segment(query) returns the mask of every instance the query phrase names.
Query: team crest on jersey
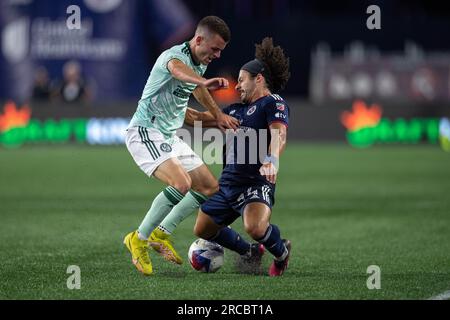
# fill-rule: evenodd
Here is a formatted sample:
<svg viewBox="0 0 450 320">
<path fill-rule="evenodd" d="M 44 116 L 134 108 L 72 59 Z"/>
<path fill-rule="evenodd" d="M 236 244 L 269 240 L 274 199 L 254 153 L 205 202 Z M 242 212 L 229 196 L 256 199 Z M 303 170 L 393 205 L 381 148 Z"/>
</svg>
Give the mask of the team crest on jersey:
<svg viewBox="0 0 450 320">
<path fill-rule="evenodd" d="M 168 153 L 172 151 L 172 147 L 167 143 L 165 143 L 165 142 L 161 144 L 160 147 L 161 150 Z"/>
<path fill-rule="evenodd" d="M 285 105 L 281 103 L 276 103 L 276 106 L 277 110 L 284 111 L 285 109 Z"/>
<path fill-rule="evenodd" d="M 253 105 L 252 108 L 251 106 L 247 112 L 248 117 L 249 116 L 253 114 L 256 110 L 256 105 Z"/>
</svg>

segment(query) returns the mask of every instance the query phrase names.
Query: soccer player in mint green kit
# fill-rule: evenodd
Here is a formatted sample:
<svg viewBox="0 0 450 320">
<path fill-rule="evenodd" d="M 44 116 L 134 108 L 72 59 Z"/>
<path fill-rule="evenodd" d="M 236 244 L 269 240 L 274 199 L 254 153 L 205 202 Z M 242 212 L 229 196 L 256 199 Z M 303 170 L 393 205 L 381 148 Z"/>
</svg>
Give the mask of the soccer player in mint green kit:
<svg viewBox="0 0 450 320">
<path fill-rule="evenodd" d="M 168 260 L 180 264 L 182 260 L 173 247 L 169 237 L 175 227 L 190 214 L 196 210 L 204 201 L 218 190 L 217 180 L 198 156 L 194 153 L 190 147 L 174 134 L 184 123 L 188 100 L 191 94 L 213 115 L 221 129 L 237 129 L 238 121 L 222 112 L 212 98 L 208 91 L 228 87 L 228 81 L 223 78 L 204 79 L 203 75 L 209 63 L 220 56 L 230 39 L 230 30 L 223 20 L 215 16 L 207 16 L 199 22 L 193 38 L 189 41 L 166 50 L 159 56 L 153 67 L 135 113 L 128 127 L 126 137 L 126 145 L 135 162 L 148 176 L 152 176 L 168 185 L 162 192 L 157 195 L 139 227 L 136 231 L 131 232 L 123 239 L 132 256 L 132 261 L 136 268 L 145 275 L 151 275 L 153 271 L 148 251 L 149 244 Z M 163 225 L 158 226 L 164 220 Z"/>
</svg>

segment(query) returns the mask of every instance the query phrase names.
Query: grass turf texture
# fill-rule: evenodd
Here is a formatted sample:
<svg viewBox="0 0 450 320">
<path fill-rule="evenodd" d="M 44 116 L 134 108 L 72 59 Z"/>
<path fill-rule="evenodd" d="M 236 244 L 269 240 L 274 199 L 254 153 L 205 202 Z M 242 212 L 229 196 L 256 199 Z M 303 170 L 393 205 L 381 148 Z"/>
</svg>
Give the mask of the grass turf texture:
<svg viewBox="0 0 450 320">
<path fill-rule="evenodd" d="M 289 269 L 282 278 L 239 274 L 234 270 L 232 252 L 226 251 L 224 267 L 214 274 L 202 274 L 191 269 L 186 257 L 189 246 L 195 238 L 192 233 L 195 215 L 182 222 L 175 235 L 176 247 L 186 260 L 182 267 L 170 264 L 152 252 L 155 276 L 144 277 L 136 271 L 122 242 L 124 235 L 138 226 L 153 198 L 162 188 L 162 184 L 141 174 L 124 147 L 27 147 L 15 150 L 0 150 L 0 299 L 424 299 L 450 289 L 450 155 L 443 152 L 436 146 L 380 146 L 365 150 L 355 150 L 345 145 L 318 145 L 290 144 L 282 160 L 272 221 L 280 227 L 283 236 L 292 240 L 293 250 Z M 381 290 L 368 290 L 366 286 L 368 265 L 378 265 L 381 269 Z M 66 286 L 68 265 L 78 265 L 81 269 L 81 290 L 69 290 Z M 266 271 L 271 261 L 268 255 L 264 261 Z M 242 224 L 239 220 L 233 225 L 242 232 Z M 212 166 L 216 176 L 220 171 L 220 166 Z"/>
</svg>

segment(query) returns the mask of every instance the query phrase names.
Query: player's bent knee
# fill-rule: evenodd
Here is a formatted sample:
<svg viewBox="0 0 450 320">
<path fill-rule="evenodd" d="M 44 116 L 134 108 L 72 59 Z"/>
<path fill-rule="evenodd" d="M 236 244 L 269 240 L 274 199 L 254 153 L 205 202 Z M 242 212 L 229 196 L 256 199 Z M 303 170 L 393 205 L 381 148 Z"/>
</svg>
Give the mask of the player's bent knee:
<svg viewBox="0 0 450 320">
<path fill-rule="evenodd" d="M 206 185 L 197 186 L 193 186 L 193 188 L 195 191 L 200 193 L 208 197 L 210 197 L 219 191 L 219 186 L 217 182 L 217 180 Z"/>
<path fill-rule="evenodd" d="M 216 182 L 213 187 L 212 187 L 210 191 L 211 193 L 210 195 L 212 196 L 213 195 L 219 191 L 219 184 Z"/>
<path fill-rule="evenodd" d="M 190 184 L 186 183 L 185 184 L 181 183 L 176 183 L 172 186 L 175 188 L 181 193 L 184 195 L 186 195 L 190 189 Z"/>
<path fill-rule="evenodd" d="M 183 178 L 185 179 L 180 179 L 176 180 L 169 184 L 175 188 L 181 193 L 185 195 L 191 188 L 192 182 L 189 176 L 187 176 Z"/>
<path fill-rule="evenodd" d="M 204 224 L 197 221 L 194 227 L 194 233 L 197 237 L 205 239 L 209 238 L 209 235 L 206 229 Z"/>
<path fill-rule="evenodd" d="M 255 240 L 258 240 L 264 237 L 267 227 L 262 225 L 246 225 L 244 226 L 245 230 L 250 237 Z"/>
<path fill-rule="evenodd" d="M 194 226 L 194 234 L 198 237 L 203 239 L 208 240 L 215 236 L 217 233 L 222 227 L 222 226 L 217 225 L 213 222 L 211 218 L 209 217 L 200 209 L 197 218 L 196 222 Z"/>
<path fill-rule="evenodd" d="M 200 237 L 198 238 L 203 238 L 203 234 L 204 230 L 196 223 L 194 227 L 194 230 L 193 231 L 195 236 Z"/>
<path fill-rule="evenodd" d="M 208 197 L 210 197 L 219 191 L 219 186 L 217 182 L 215 184 L 205 187 L 203 191 L 199 191 L 203 194 Z"/>
</svg>

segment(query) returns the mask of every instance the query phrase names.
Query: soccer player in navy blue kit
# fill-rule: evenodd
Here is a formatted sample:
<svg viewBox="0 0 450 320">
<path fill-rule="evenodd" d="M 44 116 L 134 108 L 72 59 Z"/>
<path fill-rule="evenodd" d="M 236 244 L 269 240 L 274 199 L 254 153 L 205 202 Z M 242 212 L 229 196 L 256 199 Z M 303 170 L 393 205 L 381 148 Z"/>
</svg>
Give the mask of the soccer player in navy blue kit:
<svg viewBox="0 0 450 320">
<path fill-rule="evenodd" d="M 279 227 L 269 222 L 274 202 L 275 186 L 280 156 L 285 147 L 289 115 L 289 107 L 277 93 L 284 88 L 289 78 L 289 61 L 280 46 L 274 47 L 272 38 L 264 38 L 262 43 L 256 45 L 255 59 L 243 65 L 240 71 L 236 89 L 239 93 L 242 103 L 233 104 L 223 109 L 223 112 L 238 119 L 241 125 L 235 133 L 227 132 L 227 147 L 224 153 L 224 167 L 219 182 L 219 191 L 205 202 L 199 211 L 194 229 L 196 235 L 206 240 L 213 241 L 240 254 L 243 258 L 260 258 L 265 248 L 275 257 L 269 269 L 269 276 L 281 276 L 287 268 L 291 249 L 291 241 L 281 238 Z M 206 112 L 196 112 L 190 109 L 186 118 L 188 124 L 196 120 L 204 121 L 204 126 L 214 126 L 214 119 Z M 245 230 L 257 243 L 251 244 L 243 239 L 238 233 L 228 226 L 240 216 L 242 216 Z M 249 142 L 238 138 L 239 134 L 257 137 L 257 141 Z M 262 147 L 263 159 L 259 157 L 261 151 L 259 147 L 264 133 L 268 133 L 265 145 Z M 256 157 L 252 157 L 256 151 Z"/>
</svg>

